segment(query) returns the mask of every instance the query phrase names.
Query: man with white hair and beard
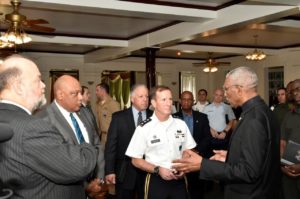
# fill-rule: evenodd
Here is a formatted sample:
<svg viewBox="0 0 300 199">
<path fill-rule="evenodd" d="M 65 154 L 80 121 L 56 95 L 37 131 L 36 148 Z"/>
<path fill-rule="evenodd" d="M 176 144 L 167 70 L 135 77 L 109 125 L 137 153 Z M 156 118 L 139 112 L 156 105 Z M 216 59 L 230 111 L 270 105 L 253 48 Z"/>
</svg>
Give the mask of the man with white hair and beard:
<svg viewBox="0 0 300 199">
<path fill-rule="evenodd" d="M 201 179 L 214 180 L 219 180 L 225 182 L 224 199 L 274 199 L 279 197 L 280 185 L 280 162 L 279 149 L 280 133 L 278 123 L 273 114 L 263 100 L 259 97 L 257 92 L 258 80 L 256 73 L 251 69 L 247 67 L 240 67 L 231 71 L 227 74 L 223 88 L 229 103 L 234 107 L 241 106 L 243 111 L 237 126 L 234 130 L 229 145 L 228 151 L 214 151 L 216 154 L 209 159 L 205 159 L 190 150 L 185 151 L 182 159 L 173 161 L 174 165 L 173 168 L 183 172 L 188 172 L 200 170 L 199 176 Z"/>
<path fill-rule="evenodd" d="M 12 189 L 14 193 L 12 197 L 13 198 L 72 199 L 76 198 L 79 199 L 84 198 L 84 193 L 76 193 L 72 192 L 72 186 L 87 176 L 94 170 L 96 163 L 96 159 L 98 152 L 97 148 L 87 144 L 77 145 L 66 143 L 62 135 L 42 120 L 31 116 L 34 111 L 46 103 L 45 94 L 45 85 L 41 80 L 41 75 L 35 63 L 28 59 L 14 54 L 13 56 L 7 58 L 0 67 L 0 123 L 5 123 L 10 126 L 14 134 L 11 140 L 0 144 L 0 177 L 3 181 L 6 187 Z"/>
</svg>

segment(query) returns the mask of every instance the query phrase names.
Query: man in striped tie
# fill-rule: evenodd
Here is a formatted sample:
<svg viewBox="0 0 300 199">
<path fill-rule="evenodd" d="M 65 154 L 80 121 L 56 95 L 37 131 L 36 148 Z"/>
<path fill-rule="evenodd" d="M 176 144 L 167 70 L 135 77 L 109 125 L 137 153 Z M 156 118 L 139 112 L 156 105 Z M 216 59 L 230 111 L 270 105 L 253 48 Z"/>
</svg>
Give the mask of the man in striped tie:
<svg viewBox="0 0 300 199">
<path fill-rule="evenodd" d="M 48 106 L 47 109 L 43 110 L 39 115 L 58 129 L 58 130 L 64 137 L 68 143 L 72 143 L 76 145 L 84 143 L 88 143 L 95 146 L 100 145 L 99 138 L 95 128 L 92 124 L 89 117 L 81 110 L 82 100 L 81 87 L 79 81 L 73 77 L 68 75 L 64 75 L 59 77 L 54 84 L 54 100 L 51 105 Z M 77 185 L 77 189 L 88 190 L 88 194 L 91 198 L 99 193 L 97 192 L 101 192 L 100 179 L 104 177 L 104 158 L 103 151 L 104 150 L 100 149 L 99 157 L 95 157 L 97 160 L 97 165 L 94 172 L 80 183 Z M 89 182 L 87 186 L 85 186 L 85 181 Z"/>
</svg>

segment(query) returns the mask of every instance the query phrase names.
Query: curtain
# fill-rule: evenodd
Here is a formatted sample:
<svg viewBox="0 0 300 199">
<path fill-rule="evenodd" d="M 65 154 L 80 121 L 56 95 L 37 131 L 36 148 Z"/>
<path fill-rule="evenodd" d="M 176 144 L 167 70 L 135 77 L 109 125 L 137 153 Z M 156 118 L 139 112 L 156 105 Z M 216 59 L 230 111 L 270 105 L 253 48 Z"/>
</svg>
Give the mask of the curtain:
<svg viewBox="0 0 300 199">
<path fill-rule="evenodd" d="M 102 73 L 102 80 L 100 81 L 107 83 L 109 86 L 109 92 L 111 97 L 120 103 L 121 107 L 121 109 L 124 109 L 130 107 L 130 88 L 132 80 L 131 79 L 131 72 L 120 72 L 106 71 Z"/>
<path fill-rule="evenodd" d="M 181 90 L 180 94 L 181 93 L 184 91 L 189 91 L 193 93 L 195 99 L 197 97 L 196 92 L 196 74 L 193 72 L 184 71 L 182 72 L 181 73 Z"/>
</svg>

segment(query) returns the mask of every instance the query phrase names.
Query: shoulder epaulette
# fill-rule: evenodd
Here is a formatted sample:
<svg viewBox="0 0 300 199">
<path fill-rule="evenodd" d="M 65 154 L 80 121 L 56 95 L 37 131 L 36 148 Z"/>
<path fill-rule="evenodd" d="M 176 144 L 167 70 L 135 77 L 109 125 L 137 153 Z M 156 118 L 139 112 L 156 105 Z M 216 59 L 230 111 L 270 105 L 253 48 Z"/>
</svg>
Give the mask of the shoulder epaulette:
<svg viewBox="0 0 300 199">
<path fill-rule="evenodd" d="M 142 121 L 139 125 L 139 126 L 143 126 L 152 120 L 150 119 L 152 118 L 147 118 L 146 120 Z"/>
</svg>

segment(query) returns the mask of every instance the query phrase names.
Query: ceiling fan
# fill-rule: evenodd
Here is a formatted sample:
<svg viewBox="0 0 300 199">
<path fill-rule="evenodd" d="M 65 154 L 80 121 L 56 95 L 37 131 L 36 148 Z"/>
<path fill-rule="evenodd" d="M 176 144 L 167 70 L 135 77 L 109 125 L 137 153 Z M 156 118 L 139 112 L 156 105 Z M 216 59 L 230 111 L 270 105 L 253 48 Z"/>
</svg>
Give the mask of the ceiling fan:
<svg viewBox="0 0 300 199">
<path fill-rule="evenodd" d="M 39 24 L 49 24 L 49 22 L 43 19 L 27 19 L 27 17 L 26 16 L 19 13 L 19 11 L 21 3 L 19 0 L 11 0 L 10 2 L 12 6 L 13 10 L 11 13 L 5 15 L 5 22 L 9 23 L 13 26 L 25 28 L 28 28 L 34 31 L 42 32 L 51 33 L 55 31 L 55 29 L 51 27 L 42 26 Z"/>
<path fill-rule="evenodd" d="M 230 62 L 221 62 L 217 61 L 213 58 L 213 54 L 212 52 L 208 52 L 208 57 L 205 62 L 201 63 L 193 63 L 193 66 L 198 67 L 206 67 L 202 70 L 205 72 L 215 72 L 219 69 L 217 67 L 220 65 L 230 65 Z"/>
</svg>

